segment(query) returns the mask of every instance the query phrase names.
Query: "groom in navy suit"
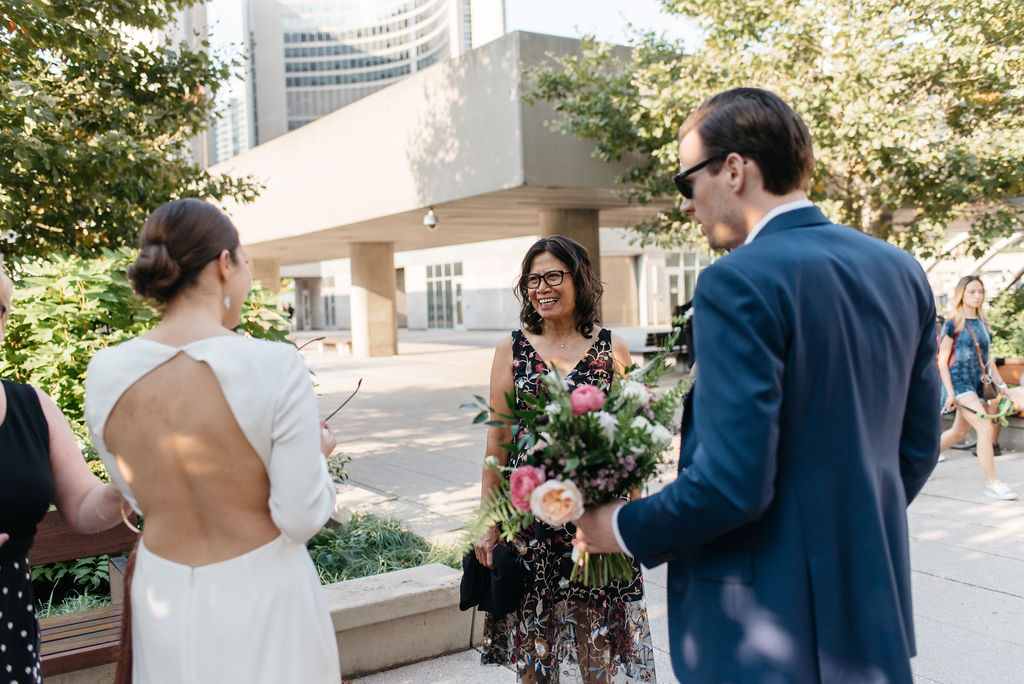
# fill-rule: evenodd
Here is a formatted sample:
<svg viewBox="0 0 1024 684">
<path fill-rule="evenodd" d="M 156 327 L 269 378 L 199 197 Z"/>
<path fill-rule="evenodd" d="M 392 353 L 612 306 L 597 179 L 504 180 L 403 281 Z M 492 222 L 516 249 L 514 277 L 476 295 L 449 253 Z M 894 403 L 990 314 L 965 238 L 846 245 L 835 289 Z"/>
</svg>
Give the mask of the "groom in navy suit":
<svg viewBox="0 0 1024 684">
<path fill-rule="evenodd" d="M 696 383 L 684 407 L 679 478 L 654 496 L 589 510 L 578 523 L 577 546 L 592 552 L 627 551 L 649 568 L 667 562 L 670 641 L 674 672 L 683 682 L 912 682 L 909 659 L 915 654 L 906 509 L 937 463 L 940 428 L 933 297 L 920 265 L 907 253 L 848 227 L 833 224 L 806 196 L 813 168 L 811 135 L 799 116 L 772 92 L 743 87 L 713 96 L 692 113 L 680 130 L 681 173 L 674 179 L 684 198 L 681 208 L 699 224 L 711 247 L 731 251 L 701 272 L 694 299 Z"/>
</svg>

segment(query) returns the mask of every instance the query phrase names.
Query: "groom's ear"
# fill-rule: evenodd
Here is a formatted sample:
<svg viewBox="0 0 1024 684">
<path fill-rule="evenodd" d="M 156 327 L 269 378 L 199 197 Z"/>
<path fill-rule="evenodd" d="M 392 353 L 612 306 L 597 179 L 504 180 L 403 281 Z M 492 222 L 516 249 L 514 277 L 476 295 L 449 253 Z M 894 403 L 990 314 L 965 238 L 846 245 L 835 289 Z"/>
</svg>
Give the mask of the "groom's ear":
<svg viewBox="0 0 1024 684">
<path fill-rule="evenodd" d="M 759 168 L 755 162 L 749 160 L 734 152 L 729 154 L 724 161 L 722 170 L 719 172 L 728 174 L 730 186 L 735 194 L 740 194 L 746 189 L 753 189 L 758 184 L 763 185 L 763 179 Z"/>
</svg>

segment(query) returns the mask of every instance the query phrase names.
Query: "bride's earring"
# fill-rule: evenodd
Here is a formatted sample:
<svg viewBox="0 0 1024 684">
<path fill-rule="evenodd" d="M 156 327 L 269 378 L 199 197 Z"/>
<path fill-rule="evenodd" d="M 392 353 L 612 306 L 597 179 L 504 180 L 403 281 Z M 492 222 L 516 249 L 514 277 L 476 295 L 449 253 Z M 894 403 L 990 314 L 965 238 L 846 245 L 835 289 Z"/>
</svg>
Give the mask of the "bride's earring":
<svg viewBox="0 0 1024 684">
<path fill-rule="evenodd" d="M 224 307 L 226 310 L 230 309 L 231 304 L 231 300 L 230 295 L 225 295 L 223 301 Z"/>
</svg>

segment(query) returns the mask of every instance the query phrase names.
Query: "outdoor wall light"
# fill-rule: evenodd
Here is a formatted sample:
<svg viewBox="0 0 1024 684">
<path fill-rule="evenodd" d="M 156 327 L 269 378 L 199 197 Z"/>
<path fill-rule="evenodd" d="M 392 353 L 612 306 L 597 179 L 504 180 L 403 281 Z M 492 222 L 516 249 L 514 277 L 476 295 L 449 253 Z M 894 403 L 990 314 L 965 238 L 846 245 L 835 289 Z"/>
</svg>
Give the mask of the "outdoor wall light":
<svg viewBox="0 0 1024 684">
<path fill-rule="evenodd" d="M 431 207 L 426 214 L 423 219 L 423 224 L 428 230 L 432 231 L 436 230 L 439 222 L 434 210 Z"/>
</svg>

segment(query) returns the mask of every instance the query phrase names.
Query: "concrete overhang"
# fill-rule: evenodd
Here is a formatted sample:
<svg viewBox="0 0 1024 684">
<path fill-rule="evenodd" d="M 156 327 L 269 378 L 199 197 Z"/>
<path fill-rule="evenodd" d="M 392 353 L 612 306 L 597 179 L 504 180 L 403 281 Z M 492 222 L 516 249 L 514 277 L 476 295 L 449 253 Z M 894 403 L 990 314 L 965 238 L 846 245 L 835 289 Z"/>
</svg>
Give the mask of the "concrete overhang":
<svg viewBox="0 0 1024 684">
<path fill-rule="evenodd" d="M 256 201 L 248 205 L 225 203 L 238 227 L 250 258 L 278 260 L 282 265 L 347 257 L 352 243 L 388 242 L 401 251 L 537 234 L 539 212 L 547 209 L 599 209 L 602 226 L 620 226 L 635 222 L 659 207 L 629 207 L 615 178 L 637 159 L 608 164 L 591 156 L 594 143 L 551 131 L 548 123 L 557 116 L 549 103 L 525 104 L 520 97 L 529 89 L 528 70 L 555 55 L 580 53 L 579 40 L 516 31 L 461 57 L 431 67 L 303 127 L 250 150 L 211 169 L 215 172 L 254 176 L 266 186 Z M 421 221 L 431 206 L 439 221 L 436 231 L 429 231 Z"/>
</svg>

